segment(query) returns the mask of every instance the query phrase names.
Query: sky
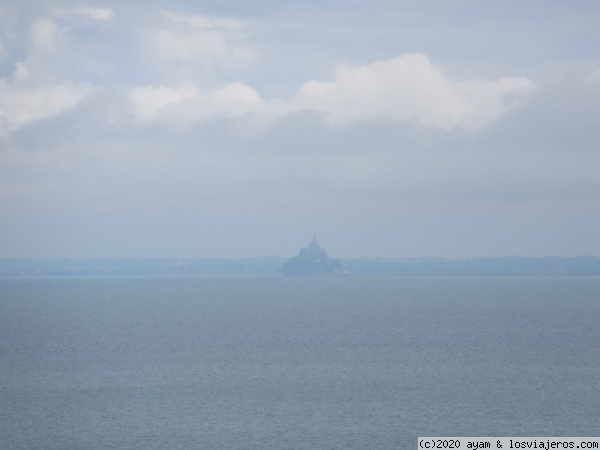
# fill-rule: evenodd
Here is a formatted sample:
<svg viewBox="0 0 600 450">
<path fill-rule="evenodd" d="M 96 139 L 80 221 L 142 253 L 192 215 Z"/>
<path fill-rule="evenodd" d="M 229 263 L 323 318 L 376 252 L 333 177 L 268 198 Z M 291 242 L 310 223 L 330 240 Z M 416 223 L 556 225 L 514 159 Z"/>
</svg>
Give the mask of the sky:
<svg viewBox="0 0 600 450">
<path fill-rule="evenodd" d="M 131 257 L 183 258 L 293 256 L 315 236 L 333 257 L 439 257 L 600 255 L 600 2 L 577 0 L 490 1 L 486 0 L 245 0 L 95 1 L 0 0 L 0 257 L 63 258 Z"/>
</svg>

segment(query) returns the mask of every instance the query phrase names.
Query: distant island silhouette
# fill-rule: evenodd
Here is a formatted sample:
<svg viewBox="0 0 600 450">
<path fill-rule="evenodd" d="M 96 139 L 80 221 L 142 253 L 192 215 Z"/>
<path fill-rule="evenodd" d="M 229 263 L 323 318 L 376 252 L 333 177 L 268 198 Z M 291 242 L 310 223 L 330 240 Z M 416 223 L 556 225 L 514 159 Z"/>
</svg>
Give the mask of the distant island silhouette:
<svg viewBox="0 0 600 450">
<path fill-rule="evenodd" d="M 306 247 L 301 249 L 298 255 L 292 258 L 283 265 L 281 271 L 282 275 L 329 275 L 340 274 L 344 272 L 344 268 L 339 260 L 331 259 L 327 254 L 326 250 L 319 245 L 316 240 L 315 234 L 311 243 Z"/>
</svg>

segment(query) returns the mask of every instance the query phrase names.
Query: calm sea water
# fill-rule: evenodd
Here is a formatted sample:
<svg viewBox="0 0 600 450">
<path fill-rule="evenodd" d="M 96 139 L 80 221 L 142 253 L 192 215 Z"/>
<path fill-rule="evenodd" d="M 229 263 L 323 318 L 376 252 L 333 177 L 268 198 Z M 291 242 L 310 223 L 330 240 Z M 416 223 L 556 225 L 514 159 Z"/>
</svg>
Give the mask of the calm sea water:
<svg viewBox="0 0 600 450">
<path fill-rule="evenodd" d="M 7 449 L 413 449 L 419 436 L 600 436 L 600 277 L 270 277 L 264 278 L 140 279 L 68 279 L 0 281 L 0 448 Z"/>
</svg>

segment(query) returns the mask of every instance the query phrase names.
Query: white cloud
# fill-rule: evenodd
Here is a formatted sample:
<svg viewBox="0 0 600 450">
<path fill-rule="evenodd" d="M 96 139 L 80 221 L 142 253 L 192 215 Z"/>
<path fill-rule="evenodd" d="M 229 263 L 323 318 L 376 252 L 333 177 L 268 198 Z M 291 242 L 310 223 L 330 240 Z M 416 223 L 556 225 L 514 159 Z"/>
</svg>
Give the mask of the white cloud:
<svg viewBox="0 0 600 450">
<path fill-rule="evenodd" d="M 180 103 L 185 100 L 188 100 L 198 95 L 198 90 L 193 84 L 185 83 L 176 88 L 168 87 L 162 85 L 156 88 L 149 86 L 134 89 L 129 95 L 129 99 L 133 105 L 136 113 L 140 118 L 150 118 L 154 116 L 156 112 L 169 105 Z"/>
<path fill-rule="evenodd" d="M 512 77 L 494 81 L 485 81 L 479 80 L 462 82 L 458 84 L 458 89 L 464 96 L 471 106 L 471 113 L 461 118 L 460 125 L 469 128 L 478 128 L 487 123 L 492 121 L 510 109 L 524 105 L 534 87 L 532 82 L 526 78 L 522 77 Z"/>
<path fill-rule="evenodd" d="M 110 47 L 114 48 L 116 44 L 111 41 L 111 35 L 105 35 L 102 40 L 95 41 L 94 33 L 88 33 L 83 29 L 94 24 L 90 22 L 105 22 L 111 20 L 114 16 L 114 10 L 106 8 L 78 7 L 74 8 L 51 8 L 45 10 L 46 15 L 38 18 L 29 24 L 26 35 L 29 44 L 25 47 L 25 54 L 18 57 L 21 62 L 14 75 L 16 80 L 28 79 L 31 85 L 39 85 L 60 84 L 65 80 L 72 80 L 74 76 L 78 77 L 89 68 L 105 68 L 107 63 L 96 59 L 96 55 L 101 55 L 104 48 Z M 24 69 L 27 69 L 27 77 L 23 77 Z M 22 32 L 18 37 L 26 38 Z M 22 50 L 23 46 L 18 46 L 17 51 Z"/>
<path fill-rule="evenodd" d="M 414 120 L 423 125 L 450 130 L 457 126 L 476 128 L 494 119 L 509 109 L 520 104 L 534 85 L 527 78 L 515 77 L 492 81 L 477 80 L 458 82 L 451 80 L 423 54 L 409 54 L 392 59 L 358 67 L 338 66 L 334 82 L 310 81 L 302 86 L 293 102 L 295 108 L 323 111 L 331 122 L 345 123 L 365 119 L 391 118 L 404 121 Z"/>
<path fill-rule="evenodd" d="M 58 85 L 61 81 L 58 74 L 65 72 L 66 45 L 65 45 L 68 28 L 61 26 L 51 18 L 45 17 L 33 22 L 29 28 L 28 34 L 29 44 L 25 58 L 21 62 L 21 69 L 17 68 L 15 75 L 16 79 L 24 80 L 20 76 L 24 75 L 24 69 L 27 69 L 27 77 L 32 83 L 46 85 L 50 83 Z"/>
<path fill-rule="evenodd" d="M 510 109 L 522 105 L 534 85 L 527 78 L 515 77 L 491 81 L 476 80 L 452 81 L 423 54 L 411 54 L 359 67 L 339 66 L 334 81 L 320 81 L 312 80 L 302 85 L 295 97 L 288 101 L 280 100 L 265 101 L 255 89 L 240 82 L 232 83 L 214 91 L 203 91 L 192 84 L 183 84 L 176 88 L 161 86 L 157 88 L 149 86 L 132 91 L 130 99 L 139 118 L 146 120 L 180 121 L 183 117 L 187 122 L 218 116 L 237 117 L 252 113 L 266 120 L 281 116 L 296 111 L 314 111 L 324 113 L 329 121 L 335 123 L 348 123 L 358 120 L 367 120 L 387 118 L 403 121 L 415 121 L 424 126 L 449 130 L 459 126 L 469 129 L 476 129 L 495 119 Z"/>
<path fill-rule="evenodd" d="M 86 7 L 80 8 L 74 10 L 73 12 L 77 15 L 87 18 L 99 21 L 106 21 L 112 19 L 114 15 L 114 10 L 107 8 L 97 8 Z"/>
<path fill-rule="evenodd" d="M 158 30 L 154 35 L 153 40 L 157 51 L 169 60 L 173 62 L 190 62 L 201 63 L 204 58 L 223 58 L 227 56 L 229 51 L 226 39 L 221 33 L 213 31 L 198 30 L 190 31 L 185 31 L 170 29 Z"/>
<path fill-rule="evenodd" d="M 29 78 L 29 71 L 25 63 L 21 62 L 17 62 L 15 65 L 15 69 L 14 74 L 13 76 L 15 80 L 21 81 L 25 80 Z"/>
<path fill-rule="evenodd" d="M 60 42 L 63 36 L 67 31 L 67 29 L 58 25 L 55 21 L 49 18 L 42 18 L 35 21 L 30 27 L 29 36 L 33 47 L 42 50 L 47 50 L 55 48 Z"/>
<path fill-rule="evenodd" d="M 134 89 L 129 95 L 129 100 L 132 105 L 137 121 L 153 121 L 158 120 L 181 124 L 186 124 L 213 117 L 239 117 L 247 114 L 260 112 L 264 110 L 265 104 L 256 90 L 240 82 L 234 82 L 214 91 L 202 91 L 194 85 L 189 83 L 184 83 L 176 87 L 160 86 L 156 87 L 150 86 Z"/>
<path fill-rule="evenodd" d="M 151 50 L 146 56 L 155 63 L 157 71 L 164 79 L 177 82 L 195 80 L 205 82 L 210 82 L 217 78 L 218 72 L 240 67 L 253 60 L 254 56 L 252 51 L 245 45 L 243 28 L 240 22 L 232 19 L 207 17 L 209 16 L 175 14 L 162 12 L 158 17 L 159 25 L 148 34 L 146 46 Z"/>
<path fill-rule="evenodd" d="M 88 21 L 90 20 L 103 22 L 111 20 L 115 16 L 114 10 L 107 8 L 100 8 L 85 6 L 79 6 L 81 7 L 67 8 L 56 8 L 51 11 L 51 16 L 70 22 L 75 22 Z"/>
<path fill-rule="evenodd" d="M 242 25 L 240 21 L 234 19 L 226 18 L 211 17 L 191 14 L 180 14 L 165 12 L 161 15 L 173 22 L 180 24 L 189 25 L 195 28 L 206 29 L 238 29 L 242 27 Z"/>
<path fill-rule="evenodd" d="M 256 90 L 240 82 L 236 82 L 227 85 L 213 94 L 214 99 L 223 103 L 232 102 L 260 102 L 261 100 L 260 96 Z"/>
<path fill-rule="evenodd" d="M 8 135 L 24 125 L 37 120 L 57 115 L 72 108 L 85 98 L 90 95 L 93 89 L 89 83 L 77 84 L 67 84 L 48 87 L 26 88 L 12 86 L 4 81 L 0 86 L 0 135 L 4 136 Z"/>
</svg>

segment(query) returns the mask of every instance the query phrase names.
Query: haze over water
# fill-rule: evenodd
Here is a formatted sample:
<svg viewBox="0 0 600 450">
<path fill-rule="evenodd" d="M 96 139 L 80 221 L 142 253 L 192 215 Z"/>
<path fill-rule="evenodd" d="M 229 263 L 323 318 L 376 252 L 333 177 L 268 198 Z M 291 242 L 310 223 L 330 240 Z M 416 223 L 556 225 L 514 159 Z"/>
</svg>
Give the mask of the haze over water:
<svg viewBox="0 0 600 450">
<path fill-rule="evenodd" d="M 415 448 L 417 435 L 478 436 L 598 436 L 600 432 L 600 374 L 600 330 L 598 326 L 600 281 L 599 277 L 315 277 L 191 278 L 1 280 L 0 285 L 0 431 L 3 447 L 14 449 L 57 448 L 99 448 L 364 449 Z"/>
</svg>

